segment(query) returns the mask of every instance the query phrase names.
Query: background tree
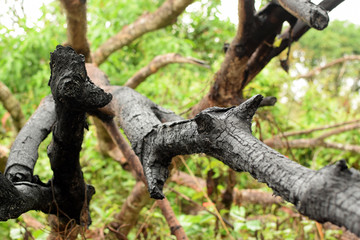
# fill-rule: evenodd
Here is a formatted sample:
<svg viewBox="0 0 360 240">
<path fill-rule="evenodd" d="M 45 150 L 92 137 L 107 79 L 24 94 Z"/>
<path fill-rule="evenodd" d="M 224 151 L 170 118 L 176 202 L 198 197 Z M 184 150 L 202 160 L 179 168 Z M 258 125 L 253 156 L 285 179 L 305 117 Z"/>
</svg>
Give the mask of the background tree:
<svg viewBox="0 0 360 240">
<path fill-rule="evenodd" d="M 232 40 L 235 29 L 230 23 L 221 22 L 216 14 L 216 4 L 202 3 L 199 12 L 202 8 L 206 9 L 205 14 L 189 14 L 193 20 L 190 24 L 180 19 L 176 25 L 151 33 L 153 35 L 145 35 L 128 46 L 123 48 L 121 52 L 117 52 L 111 55 L 100 67 L 109 75 L 112 84 L 122 84 L 139 69 L 147 64 L 155 55 L 166 53 L 164 46 L 169 47 L 169 51 L 180 53 L 185 56 L 189 55 L 207 60 L 215 59 L 213 66 L 214 71 L 220 68 L 223 42 Z M 280 133 L 284 130 L 292 130 L 310 127 L 329 123 L 329 117 L 334 122 L 340 122 L 345 120 L 341 111 L 347 113 L 350 119 L 356 118 L 356 111 L 351 107 L 344 106 L 335 99 L 329 102 L 327 111 L 323 110 L 323 103 L 319 102 L 318 106 L 313 102 L 315 91 L 300 98 L 302 103 L 307 100 L 307 104 L 298 104 L 295 102 L 296 107 L 291 109 L 293 114 L 297 110 L 296 115 L 292 115 L 286 106 L 268 109 L 259 114 L 258 118 L 268 119 L 268 122 L 257 121 L 257 134 L 262 138 Z M 202 97 L 196 94 L 197 98 L 190 97 L 208 86 L 208 81 L 213 73 L 190 66 L 184 66 L 180 73 L 178 67 L 168 65 L 167 71 L 157 74 L 157 80 L 152 76 L 145 82 L 139 86 L 138 90 L 161 105 L 166 106 L 178 112 L 185 111 Z M 27 115 L 31 114 L 34 108 L 42 97 L 48 94 L 49 90 L 44 88 L 43 84 L 48 78 L 48 68 L 47 64 L 48 52 L 53 51 L 57 43 L 66 41 L 66 34 L 58 35 L 52 26 L 56 24 L 63 25 L 65 21 L 59 15 L 57 3 L 54 3 L 53 15 L 58 17 L 51 23 L 46 19 L 45 6 L 43 17 L 46 27 L 42 38 L 46 40 L 46 35 L 54 41 L 37 41 L 44 45 L 34 52 L 38 54 L 44 51 L 43 68 L 39 67 L 25 76 L 18 75 L 27 73 L 22 70 L 24 66 L 17 67 L 11 63 L 23 64 L 20 53 L 18 61 L 14 55 L 15 60 L 7 59 L 8 68 L 0 68 L 15 73 L 11 75 L 6 74 L 1 76 L 14 76 L 18 73 L 17 79 L 34 79 L 34 83 L 29 82 L 29 87 L 20 82 L 17 87 L 14 81 L 4 82 L 9 86 L 13 85 L 15 94 L 29 94 L 27 99 L 23 98 L 22 104 L 29 107 L 24 109 Z M 112 215 L 116 212 L 113 202 L 111 191 L 118 189 L 126 196 L 127 192 L 116 184 L 122 180 L 129 185 L 133 185 L 134 180 L 116 166 L 111 166 L 125 175 L 109 174 L 105 170 L 99 171 L 104 165 L 101 160 L 95 164 L 88 160 L 101 157 L 90 148 L 95 144 L 95 140 L 88 140 L 82 159 L 85 175 L 90 182 L 95 184 L 95 180 L 89 180 L 94 175 L 89 173 L 91 169 L 98 173 L 102 172 L 107 178 L 98 177 L 101 179 L 109 179 L 101 182 L 106 188 L 98 186 L 95 187 L 104 191 L 108 205 L 102 201 L 97 204 L 92 202 L 96 211 L 100 212 L 99 223 L 108 222 L 107 216 Z M 88 27 L 90 30 L 88 35 L 94 49 L 125 25 L 113 17 L 120 13 L 113 6 L 100 8 L 95 7 L 106 4 L 100 1 L 98 5 L 94 2 L 94 9 L 89 5 L 88 16 L 91 20 Z M 273 69 L 269 72 L 260 74 L 256 82 L 247 86 L 249 95 L 259 92 L 267 96 L 282 96 L 287 89 L 281 89 L 288 85 L 291 91 L 290 79 L 285 74 Z M 216 189 L 226 187 L 221 183 L 215 184 L 225 178 L 227 172 L 224 167 L 215 167 L 215 174 L 209 174 L 209 169 L 219 165 L 215 160 L 205 160 L 204 164 L 204 157 L 198 157 L 195 162 L 189 161 L 190 168 L 196 169 L 197 175 L 202 176 L 208 175 L 208 195 L 213 195 L 213 201 L 220 200 L 220 196 L 216 194 Z M 309 165 L 308 159 L 313 158 L 317 160 L 311 163 L 314 170 L 343 156 L 348 157 L 351 163 L 358 164 L 358 157 L 348 152 L 336 152 L 332 154 L 320 148 L 320 150 L 306 149 L 307 153 L 301 152 L 289 152 L 304 165 Z M 234 235 L 241 230 L 242 233 L 256 235 L 259 227 L 264 226 L 261 221 L 246 222 L 246 224 L 240 220 L 236 222 Z M 188 228 L 188 233 L 195 230 L 201 237 L 201 228 L 190 230 L 199 226 L 213 226 L 214 215 L 204 215 L 197 220 L 189 216 L 187 221 L 193 223 Z M 121 11 L 129 10 L 129 17 L 125 19 L 130 23 L 138 17 L 143 10 L 136 7 L 131 8 L 129 3 L 126 3 L 126 9 L 120 3 Z M 21 26 L 27 30 L 27 37 L 22 40 L 31 45 L 31 33 L 34 37 L 39 35 L 35 28 L 28 28 L 24 22 L 20 22 Z M 344 139 L 345 134 L 339 139 L 345 142 L 356 143 L 359 137 L 356 132 L 345 135 L 351 139 Z M 145 228 L 147 233 L 159 232 L 157 228 L 163 226 L 155 222 Z M 20 52 L 19 47 L 15 45 L 15 51 L 5 45 L 2 49 L 4 56 L 10 55 L 5 53 Z M 161 2 L 155 6 L 144 1 L 144 5 L 150 12 L 154 12 L 157 7 L 161 6 Z M 319 117 L 318 111 L 307 115 L 303 113 L 315 107 L 325 112 Z M 214 231 L 206 231 L 211 237 L 222 232 L 216 228 L 210 227 Z M 23 65 L 39 66 L 37 56 L 34 61 L 30 60 Z M 245 217 L 244 208 L 237 209 L 233 209 L 240 217 Z M 244 181 L 245 175 L 236 176 L 242 179 L 243 186 L 252 185 L 251 181 Z M 108 32 L 99 28 L 98 32 L 95 31 L 96 27 L 91 24 L 98 26 L 102 24 L 108 27 Z M 99 17 L 102 13 L 100 9 L 112 10 L 113 14 L 107 13 L 107 16 Z M 30 47 L 26 44 L 20 44 L 23 49 L 23 55 L 28 55 L 27 51 Z M 209 17 L 209 26 L 204 28 L 202 17 Z M 19 36 L 13 38 L 9 37 L 9 33 L 4 33 L 9 42 L 17 40 Z M 203 83 L 191 81 L 194 77 L 194 71 L 197 79 L 203 79 Z M 268 231 L 264 230 L 262 234 L 271 234 L 271 227 L 268 227 Z M 42 178 L 50 177 L 51 172 L 47 166 L 48 177 L 43 174 Z M 303 231 L 304 237 L 317 231 L 309 232 Z M 281 223 L 280 228 L 288 229 L 288 225 Z M 298 226 L 312 226 L 309 224 L 300 222 Z M 297 97 L 292 92 L 288 90 L 289 96 Z M 332 113 L 333 108 L 339 109 L 340 112 Z M 120 197 L 116 199 L 120 202 L 126 197 Z M 31 93 L 32 86 L 38 86 Z M 88 134 L 94 131 L 92 125 Z M 200 200 L 207 195 L 200 194 Z M 21 86 L 28 89 L 19 91 Z M 286 118 L 278 118 L 277 116 L 289 116 Z M 266 131 L 268 124 L 272 130 Z M 179 92 L 178 89 L 187 89 L 183 92 Z M 27 101 L 32 101 L 32 105 L 26 104 Z M 49 47 L 49 42 L 53 42 L 53 46 Z M 5 139 L 5 146 L 10 141 Z M 213 45 L 219 48 L 208 48 Z M 32 100 L 31 96 L 36 96 L 36 99 Z M 330 100 L 325 96 L 321 99 Z M 297 119 L 293 123 L 290 119 Z M 6 133 L 11 136 L 12 131 Z M 60 36 L 56 40 L 54 36 Z M 325 157 L 319 157 L 322 153 Z M 280 234 L 286 234 L 280 230 Z M 275 122 L 274 118 L 281 123 Z M 210 189 L 211 185 L 215 192 Z M 258 212 L 255 207 L 254 213 Z M 43 155 L 45 162 L 47 158 Z M 193 36 L 189 38 L 183 36 Z M 107 210 L 105 206 L 110 206 Z M 107 231 L 111 231 L 110 226 Z M 206 166 L 208 161 L 210 165 Z M 175 189 L 179 187 L 174 185 Z M 214 178 L 219 180 L 213 181 Z M 275 87 L 277 83 L 279 87 Z M 287 147 L 286 151 L 290 151 Z"/>
</svg>

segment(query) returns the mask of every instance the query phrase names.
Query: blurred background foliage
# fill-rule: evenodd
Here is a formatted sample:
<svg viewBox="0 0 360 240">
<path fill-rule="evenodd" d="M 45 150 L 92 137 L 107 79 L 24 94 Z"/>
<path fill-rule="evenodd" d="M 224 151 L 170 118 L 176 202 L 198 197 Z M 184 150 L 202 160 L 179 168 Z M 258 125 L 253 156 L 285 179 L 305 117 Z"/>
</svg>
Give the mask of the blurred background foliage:
<svg viewBox="0 0 360 240">
<path fill-rule="evenodd" d="M 278 103 L 273 107 L 262 108 L 255 117 L 253 128 L 255 136 L 266 139 L 282 132 L 305 129 L 347 121 L 360 117 L 360 63 L 356 61 L 338 65 L 325 70 L 311 79 L 296 79 L 297 75 L 346 55 L 359 54 L 360 28 L 354 24 L 335 20 L 322 32 L 311 30 L 297 43 L 292 46 L 290 57 L 290 74 L 280 68 L 279 59 L 274 59 L 247 87 L 243 93 L 249 97 L 255 94 L 278 97 Z M 223 44 L 231 42 L 237 27 L 219 12 L 220 1 L 209 1 L 203 0 L 193 3 L 174 25 L 145 35 L 113 54 L 100 67 L 109 77 L 113 85 L 122 85 L 138 70 L 149 63 L 157 55 L 173 52 L 207 61 L 212 69 L 182 64 L 170 64 L 149 78 L 136 89 L 155 102 L 186 117 L 190 107 L 197 103 L 211 86 L 213 76 L 220 67 L 224 57 Z M 19 101 L 26 118 L 30 117 L 43 97 L 51 93 L 47 85 L 50 74 L 48 65 L 50 53 L 57 45 L 66 42 L 66 20 L 58 1 L 41 6 L 41 16 L 33 23 L 17 9 L 11 9 L 6 13 L 12 24 L 0 25 L 0 80 L 7 85 Z M 135 179 L 112 159 L 101 156 L 98 152 L 94 126 L 90 124 L 83 146 L 81 160 L 86 181 L 95 186 L 97 192 L 91 203 L 93 223 L 89 229 L 103 228 L 119 210 L 135 183 Z M 234 227 L 231 233 L 235 238 L 250 239 L 320 239 L 314 222 L 300 216 L 296 217 L 276 206 L 268 207 L 254 206 L 233 206 L 229 214 Z M 106 40 L 119 31 L 123 26 L 132 22 L 145 11 L 154 11 L 163 1 L 151 0 L 129 1 L 115 1 L 93 0 L 88 2 L 88 38 L 93 52 Z M 185 200 L 168 190 L 166 194 L 187 234 L 193 239 L 220 239 L 226 234 L 212 214 L 200 212 L 194 215 L 184 213 Z M 321 148 L 280 150 L 284 154 L 310 168 L 317 169 L 344 157 L 352 167 L 360 169 L 360 156 L 354 153 Z M 139 227 L 146 221 L 148 239 L 171 239 L 166 221 L 159 210 L 148 205 L 143 210 L 137 227 L 129 234 L 129 239 L 134 238 Z M 187 163 L 196 175 L 205 179 L 208 171 L 212 168 L 219 181 L 218 190 L 225 189 L 227 167 L 215 159 L 196 155 L 190 157 Z M 0 224 L 0 239 L 22 239 L 25 233 L 24 220 L 20 218 Z M 0 127 L 0 145 L 10 147 L 15 135 L 10 119 L 6 118 L 6 110 L 0 105 L 0 117 L 3 123 Z M 51 172 L 46 153 L 47 139 L 39 150 L 39 160 L 35 170 L 44 181 L 51 178 Z M 270 191 L 264 184 L 257 183 L 246 173 L 238 173 L 236 187 L 240 189 L 257 188 Z M 330 140 L 351 144 L 360 143 L 360 134 L 357 129 L 334 136 Z M 183 186 L 169 183 L 171 187 L 201 204 L 207 201 L 203 195 Z M 49 226 L 43 229 L 31 231 L 35 239 L 45 239 L 49 231 Z M 43 213 L 28 213 L 46 226 L 46 217 Z M 336 239 L 339 232 L 334 230 L 326 230 L 325 239 Z M 283 208 L 293 209 L 291 205 L 284 204 Z M 312 138 L 319 133 L 307 135 Z M 183 166 L 181 170 L 187 171 Z"/>
</svg>

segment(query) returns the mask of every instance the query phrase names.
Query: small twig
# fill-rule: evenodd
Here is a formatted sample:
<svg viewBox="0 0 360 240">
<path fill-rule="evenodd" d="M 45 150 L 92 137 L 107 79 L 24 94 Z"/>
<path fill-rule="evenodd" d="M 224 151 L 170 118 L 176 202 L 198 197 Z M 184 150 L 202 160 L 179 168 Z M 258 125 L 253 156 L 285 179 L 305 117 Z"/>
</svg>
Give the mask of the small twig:
<svg viewBox="0 0 360 240">
<path fill-rule="evenodd" d="M 216 213 L 217 217 L 221 223 L 221 224 L 226 232 L 230 239 L 235 240 L 231 234 L 230 233 L 221 215 L 217 209 L 215 205 L 209 197 L 207 193 L 202 189 L 200 184 L 197 180 L 194 174 L 186 163 L 184 158 L 182 157 L 184 156 L 179 156 L 179 157 L 186 168 L 190 174 L 194 179 L 200 190 L 201 189 L 204 196 L 207 200 L 209 202 L 213 205 L 215 210 L 215 215 Z"/>
</svg>

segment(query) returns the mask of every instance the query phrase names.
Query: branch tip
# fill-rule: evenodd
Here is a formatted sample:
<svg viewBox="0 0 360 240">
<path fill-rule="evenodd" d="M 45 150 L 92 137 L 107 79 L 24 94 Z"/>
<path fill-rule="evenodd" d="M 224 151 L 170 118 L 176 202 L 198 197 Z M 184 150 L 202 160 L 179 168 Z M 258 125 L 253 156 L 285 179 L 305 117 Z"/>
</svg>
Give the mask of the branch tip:
<svg viewBox="0 0 360 240">
<path fill-rule="evenodd" d="M 250 98 L 244 102 L 234 109 L 234 111 L 237 117 L 241 119 L 243 119 L 249 122 L 251 122 L 252 119 L 255 113 L 259 107 L 264 97 L 262 95 L 258 94 Z"/>
</svg>

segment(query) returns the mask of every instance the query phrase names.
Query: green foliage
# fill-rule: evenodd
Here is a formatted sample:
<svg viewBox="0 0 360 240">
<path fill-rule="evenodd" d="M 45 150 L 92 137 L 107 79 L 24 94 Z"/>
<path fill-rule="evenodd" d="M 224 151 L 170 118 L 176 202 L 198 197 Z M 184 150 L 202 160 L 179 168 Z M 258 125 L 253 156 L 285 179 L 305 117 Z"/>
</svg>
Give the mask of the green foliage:
<svg viewBox="0 0 360 240">
<path fill-rule="evenodd" d="M 187 64 L 171 64 L 152 75 L 136 89 L 155 102 L 178 113 L 185 113 L 202 98 L 210 86 L 214 74 L 219 68 L 224 57 L 223 44 L 232 40 L 237 27 L 228 21 L 221 20 L 218 9 L 220 1 L 196 1 L 188 11 L 180 16 L 176 24 L 145 35 L 111 55 L 101 68 L 109 77 L 113 85 L 122 85 L 134 74 L 158 55 L 173 52 L 207 61 L 211 65 L 211 70 Z M 253 128 L 255 136 L 266 139 L 286 131 L 306 129 L 359 118 L 359 108 L 352 102 L 360 92 L 345 87 L 346 80 L 334 80 L 340 69 L 332 69 L 311 80 L 295 80 L 281 69 L 275 58 L 247 87 L 243 93 L 247 97 L 257 94 L 278 97 L 278 104 L 260 109 L 254 119 Z M 19 100 L 27 118 L 33 113 L 41 99 L 50 93 L 47 83 L 50 74 L 48 64 L 49 54 L 57 45 L 66 41 L 65 17 L 61 12 L 58 2 L 42 7 L 42 15 L 33 27 L 28 26 L 26 16 L 17 23 L 22 30 L 16 36 L 13 28 L 0 29 L 0 80 L 6 84 Z M 102 228 L 119 212 L 122 205 L 135 183 L 135 179 L 116 162 L 98 153 L 94 126 L 92 124 L 86 133 L 81 154 L 81 161 L 86 182 L 95 186 L 97 192 L 91 202 L 92 223 L 91 230 Z M 288 212 L 297 212 L 290 205 L 266 207 L 256 205 L 233 206 L 230 210 L 221 211 L 235 227 L 229 232 L 235 239 L 314 239 L 318 233 L 314 222 Z M 359 27 L 345 22 L 334 21 L 322 32 L 311 30 L 292 48 L 290 72 L 295 71 L 296 64 L 301 64 L 302 68 L 309 69 L 347 54 L 358 54 Z M 154 0 L 129 1 L 117 1 L 93 0 L 88 3 L 88 36 L 92 51 L 96 50 L 104 41 L 115 34 L 124 26 L 131 23 L 145 11 L 152 12 L 164 2 Z M 195 206 L 166 188 L 165 193 L 186 232 L 191 239 L 220 239 L 228 237 L 214 215 L 206 211 L 188 212 Z M 293 150 L 281 150 L 282 153 L 310 168 L 317 169 L 343 158 L 347 159 L 349 166 L 360 168 L 359 156 L 350 152 L 321 148 Z M 147 206 L 142 211 L 136 226 L 128 237 L 133 240 L 141 226 L 146 228 L 147 239 L 172 239 L 166 221 L 158 208 Z M 218 183 L 216 189 L 220 192 L 226 188 L 227 166 L 215 159 L 201 155 L 189 156 L 187 164 L 196 176 L 206 179 L 208 171 L 213 170 Z M 22 239 L 25 231 L 23 218 L 0 224 L 0 239 Z M 44 181 L 49 180 L 52 175 L 45 148 L 50 142 L 50 136 L 39 148 L 39 159 L 34 172 Z M 270 191 L 265 185 L 257 182 L 247 173 L 240 173 L 236 175 L 238 189 L 257 188 Z M 207 201 L 204 194 L 184 186 L 168 183 L 170 187 L 186 195 L 201 205 Z M 355 130 L 331 137 L 329 141 L 356 144 L 360 142 L 360 132 Z M 360 74 L 358 63 L 348 63 L 343 79 L 353 77 L 355 84 Z M 0 144 L 10 146 L 15 133 L 2 126 L 0 134 Z M 49 228 L 39 230 L 30 230 L 35 239 L 46 239 Z M 30 212 L 32 216 L 47 227 L 46 214 Z M 325 239 L 336 239 L 341 231 L 326 230 Z M 299 137 L 309 138 L 318 136 L 321 132 Z M 0 106 L 0 119 L 5 115 L 5 110 Z M 220 198 L 212 199 L 217 204 Z M 180 170 L 188 171 L 183 165 Z M 260 1 L 263 6 L 268 1 Z"/>
</svg>

